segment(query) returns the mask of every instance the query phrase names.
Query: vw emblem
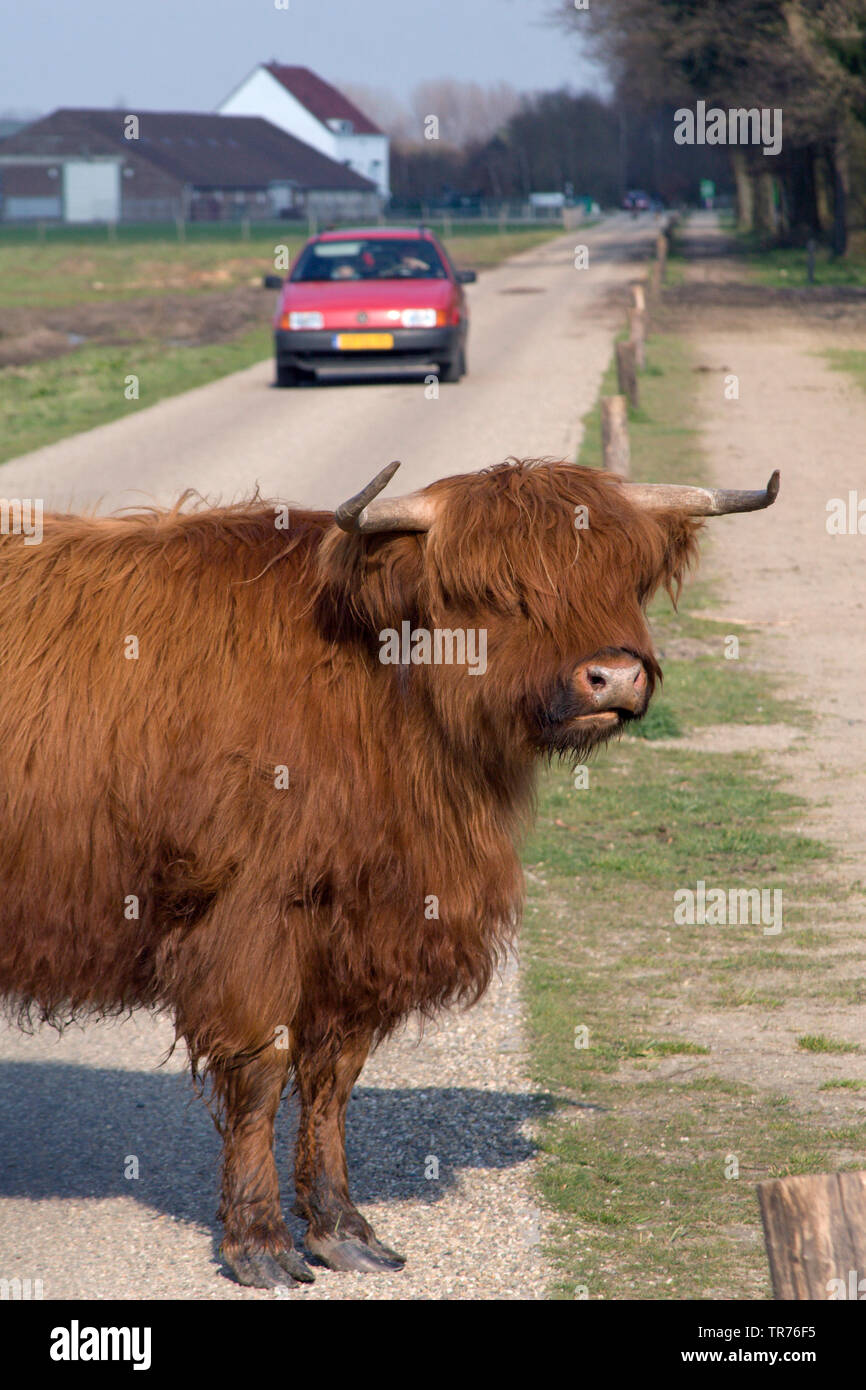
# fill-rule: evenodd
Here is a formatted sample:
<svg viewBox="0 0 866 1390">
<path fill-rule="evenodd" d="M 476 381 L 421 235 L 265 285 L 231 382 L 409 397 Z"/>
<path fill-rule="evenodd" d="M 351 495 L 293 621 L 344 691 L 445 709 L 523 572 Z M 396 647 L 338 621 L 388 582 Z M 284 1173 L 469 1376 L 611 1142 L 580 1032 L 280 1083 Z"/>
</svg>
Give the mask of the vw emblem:
<svg viewBox="0 0 866 1390">
<path fill-rule="evenodd" d="M 358 313 L 357 318 L 357 323 L 366 323 L 368 320 L 368 314 L 362 311 Z"/>
</svg>

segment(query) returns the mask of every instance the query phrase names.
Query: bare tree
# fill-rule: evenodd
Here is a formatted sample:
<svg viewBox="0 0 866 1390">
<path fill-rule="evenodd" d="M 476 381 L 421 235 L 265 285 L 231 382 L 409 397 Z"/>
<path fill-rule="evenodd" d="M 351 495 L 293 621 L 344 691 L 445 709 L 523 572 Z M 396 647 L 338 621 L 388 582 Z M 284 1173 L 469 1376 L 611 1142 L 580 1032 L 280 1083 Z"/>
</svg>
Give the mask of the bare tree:
<svg viewBox="0 0 866 1390">
<path fill-rule="evenodd" d="M 371 120 L 393 139 L 406 143 L 411 142 L 415 136 L 415 120 L 410 106 L 385 89 L 358 83 L 343 83 L 340 90 Z"/>
<path fill-rule="evenodd" d="M 462 150 L 485 142 L 502 129 L 520 107 L 523 97 L 516 89 L 504 82 L 488 85 L 443 78 L 418 83 L 407 102 L 402 102 L 386 90 L 361 84 L 343 84 L 343 90 L 358 107 L 396 141 L 408 146 L 423 146 L 429 138 L 424 129 L 437 128 L 436 138 L 442 145 Z M 437 127 L 429 127 L 429 117 L 436 117 Z"/>
<path fill-rule="evenodd" d="M 425 123 L 431 115 L 438 121 L 438 138 L 445 144 L 460 149 L 483 143 L 497 133 L 519 108 L 522 100 L 520 93 L 504 82 L 487 86 L 444 78 L 419 83 L 412 92 L 411 105 L 415 123 L 414 140 L 420 142 L 425 139 Z"/>
</svg>

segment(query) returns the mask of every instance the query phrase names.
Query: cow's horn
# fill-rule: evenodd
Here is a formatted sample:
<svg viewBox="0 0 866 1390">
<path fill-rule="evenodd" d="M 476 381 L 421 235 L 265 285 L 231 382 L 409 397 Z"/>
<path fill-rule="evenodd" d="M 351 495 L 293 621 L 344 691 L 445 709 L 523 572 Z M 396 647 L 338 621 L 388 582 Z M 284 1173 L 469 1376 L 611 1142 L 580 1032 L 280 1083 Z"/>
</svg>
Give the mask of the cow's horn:
<svg viewBox="0 0 866 1390">
<path fill-rule="evenodd" d="M 400 465 L 400 461 L 393 461 L 379 472 L 361 491 L 336 508 L 334 519 L 337 525 L 345 531 L 369 533 L 393 531 L 428 531 L 435 518 L 435 507 L 432 499 L 419 493 L 387 499 L 375 500 L 391 479 Z"/>
<path fill-rule="evenodd" d="M 683 510 L 694 516 L 706 516 L 758 510 L 771 506 L 779 493 L 780 473 L 775 469 L 764 490 L 739 490 L 717 489 L 678 485 L 627 483 L 628 499 L 641 508 L 651 511 Z"/>
</svg>

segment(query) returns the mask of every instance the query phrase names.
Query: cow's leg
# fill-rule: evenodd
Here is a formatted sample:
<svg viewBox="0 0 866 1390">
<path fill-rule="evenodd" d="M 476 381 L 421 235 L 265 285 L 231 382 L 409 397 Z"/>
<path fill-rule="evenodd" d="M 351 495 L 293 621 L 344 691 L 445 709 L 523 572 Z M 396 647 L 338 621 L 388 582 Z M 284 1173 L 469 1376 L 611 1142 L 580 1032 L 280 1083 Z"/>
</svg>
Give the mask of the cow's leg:
<svg viewBox="0 0 866 1390">
<path fill-rule="evenodd" d="M 301 1104 L 295 1167 L 296 1211 L 310 1222 L 305 1240 L 308 1251 L 330 1268 L 343 1271 L 377 1271 L 401 1269 L 405 1259 L 382 1244 L 350 1199 L 345 1144 L 345 1115 L 350 1094 L 369 1052 L 370 1038 L 366 1035 L 347 1039 L 337 1057 L 301 1056 L 295 1062 L 296 1082 Z"/>
<path fill-rule="evenodd" d="M 314 1276 L 295 1248 L 281 1212 L 278 1176 L 273 1154 L 274 1121 L 288 1074 L 288 1052 L 271 1048 L 252 1062 L 214 1068 L 215 1097 L 221 1113 L 220 1128 L 223 1135 L 223 1188 L 220 1216 L 226 1230 L 220 1251 L 240 1284 L 271 1288 L 286 1283 L 287 1274 L 297 1281 L 312 1282 Z"/>
</svg>

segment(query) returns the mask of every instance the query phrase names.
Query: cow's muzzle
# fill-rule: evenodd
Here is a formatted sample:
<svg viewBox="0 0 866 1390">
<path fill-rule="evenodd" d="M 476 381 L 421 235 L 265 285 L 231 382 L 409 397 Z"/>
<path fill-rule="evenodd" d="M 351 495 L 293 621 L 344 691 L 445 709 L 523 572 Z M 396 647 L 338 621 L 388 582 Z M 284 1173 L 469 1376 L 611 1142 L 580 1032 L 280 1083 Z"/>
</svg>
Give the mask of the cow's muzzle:
<svg viewBox="0 0 866 1390">
<path fill-rule="evenodd" d="M 598 651 L 591 657 L 581 661 L 552 693 L 539 713 L 538 744 L 549 754 L 575 754 L 580 756 L 614 736 L 626 722 L 640 718 L 646 711 L 658 671 L 631 651 L 611 648 Z"/>
<path fill-rule="evenodd" d="M 577 667 L 573 677 L 575 694 L 583 716 L 591 720 L 595 715 L 606 714 L 628 719 L 638 717 L 645 711 L 649 695 L 649 678 L 643 662 L 629 652 L 611 652 L 598 655 L 583 662 Z"/>
</svg>

